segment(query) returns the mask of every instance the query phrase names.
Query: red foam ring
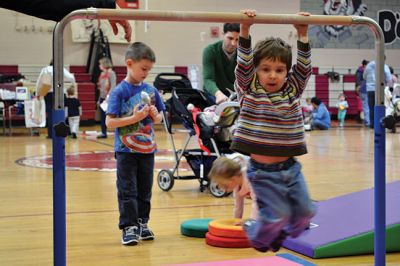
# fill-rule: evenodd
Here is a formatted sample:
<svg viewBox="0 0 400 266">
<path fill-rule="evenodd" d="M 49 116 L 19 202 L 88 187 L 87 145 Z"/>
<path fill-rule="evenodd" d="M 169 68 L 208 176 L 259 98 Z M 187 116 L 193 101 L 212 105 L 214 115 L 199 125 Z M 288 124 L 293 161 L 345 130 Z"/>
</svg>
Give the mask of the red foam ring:
<svg viewBox="0 0 400 266">
<path fill-rule="evenodd" d="M 227 228 L 219 227 L 215 227 L 210 224 L 208 229 L 211 234 L 215 236 L 231 238 L 246 238 L 247 240 L 247 236 L 244 230 L 234 230 Z"/>
<path fill-rule="evenodd" d="M 247 238 L 233 238 L 221 237 L 213 235 L 209 232 L 207 232 L 206 235 L 206 244 L 210 245 L 211 246 L 227 248 L 247 248 L 251 247 L 251 246 Z"/>
</svg>

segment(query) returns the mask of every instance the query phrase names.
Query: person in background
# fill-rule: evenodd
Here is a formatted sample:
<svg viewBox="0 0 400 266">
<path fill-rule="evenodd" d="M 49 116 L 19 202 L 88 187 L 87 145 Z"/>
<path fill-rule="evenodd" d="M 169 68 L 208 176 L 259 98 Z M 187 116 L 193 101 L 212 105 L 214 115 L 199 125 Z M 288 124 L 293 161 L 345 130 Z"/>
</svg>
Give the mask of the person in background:
<svg viewBox="0 0 400 266">
<path fill-rule="evenodd" d="M 204 49 L 202 58 L 203 78 L 203 82 L 204 90 L 212 101 L 218 104 L 227 100 L 233 90 L 233 86 L 235 79 L 234 72 L 236 65 L 236 58 L 237 54 L 236 50 L 238 41 L 240 28 L 238 23 L 225 23 L 223 26 L 223 38 L 222 40 L 209 45 Z"/>
<path fill-rule="evenodd" d="M 313 108 L 313 106 L 311 102 L 311 98 L 307 97 L 304 106 L 302 106 L 302 111 L 304 122 L 304 129 L 307 131 L 311 130 L 311 124 L 310 124 L 312 116 Z"/>
<path fill-rule="evenodd" d="M 391 75 L 391 80 L 392 81 L 388 82 L 388 87 L 392 89 L 393 90 L 395 84 L 398 83 L 398 78 L 396 74 L 395 75 L 393 67 L 389 66 L 389 68 Z"/>
<path fill-rule="evenodd" d="M 363 73 L 366 66 L 369 62 L 368 61 L 364 59 L 362 62 L 361 66 L 357 69 L 356 74 L 356 91 L 358 94 L 360 98 L 362 104 L 362 108 L 364 121 L 364 125 L 367 127 L 371 126 L 370 125 L 369 110 L 368 100 L 368 96 L 366 88 L 366 83 L 363 76 Z"/>
<path fill-rule="evenodd" d="M 70 85 L 70 86 L 67 90 L 67 97 L 65 101 L 65 107 L 71 134 L 72 138 L 76 139 L 79 131 L 80 117 L 82 114 L 82 109 L 80 101 L 75 96 L 75 87 L 74 85 Z"/>
<path fill-rule="evenodd" d="M 305 104 L 302 108 L 303 113 L 305 116 L 309 116 L 306 114 L 311 114 L 314 109 L 312 104 L 311 102 L 311 98 L 308 97 L 307 99 L 306 97 Z"/>
<path fill-rule="evenodd" d="M 344 127 L 345 119 L 347 111 L 347 110 L 349 107 L 348 103 L 346 100 L 344 93 L 340 93 L 338 97 L 338 103 L 337 101 L 336 107 L 338 108 L 338 112 L 337 116 L 339 121 L 339 127 L 342 128 Z"/>
<path fill-rule="evenodd" d="M 46 109 L 46 124 L 48 133 L 47 138 L 51 139 L 53 135 L 53 127 L 52 129 L 53 123 L 52 115 L 53 109 L 53 88 L 52 84 L 53 74 L 53 61 L 51 60 L 50 64 L 42 69 L 37 80 L 36 87 L 36 95 L 41 96 L 39 97 L 44 97 Z M 64 67 L 64 80 L 65 84 L 70 83 L 75 86 L 76 81 L 75 76 L 71 73 Z"/>
<path fill-rule="evenodd" d="M 99 107 L 100 112 L 101 126 L 101 135 L 98 135 L 97 138 L 107 138 L 107 129 L 105 121 L 106 121 L 106 115 L 105 111 L 101 107 L 102 102 L 106 100 L 110 92 L 116 85 L 116 75 L 112 68 L 112 63 L 110 59 L 106 57 L 99 59 L 99 65 L 101 72 L 98 80 L 97 87 L 99 91 L 99 97 L 97 103 Z"/>
<path fill-rule="evenodd" d="M 365 68 L 363 75 L 364 80 L 365 79 L 366 83 L 366 87 L 368 98 L 369 114 L 370 128 L 374 128 L 374 119 L 375 97 L 375 71 L 376 65 L 375 61 L 370 61 Z M 385 84 L 389 84 L 392 80 L 392 78 L 389 67 L 385 64 L 384 67 L 384 75 L 383 80 Z"/>
<path fill-rule="evenodd" d="M 384 93 L 385 99 L 384 103 L 386 108 L 385 111 L 385 116 L 389 115 L 394 114 L 396 107 L 397 103 L 396 103 L 399 96 L 399 89 L 398 78 L 394 71 L 393 67 L 389 66 L 390 71 L 391 75 L 391 81 L 386 85 L 389 85 L 385 87 Z"/>
<path fill-rule="evenodd" d="M 316 129 L 325 130 L 329 129 L 331 125 L 331 121 L 330 114 L 327 108 L 324 103 L 322 103 L 320 99 L 316 97 L 310 98 L 314 108 L 314 110 L 312 114 L 312 119 L 311 126 L 312 124 L 312 129 Z"/>
<path fill-rule="evenodd" d="M 54 0 L 20 0 L 16 1 L 12 0 L 0 0 L 0 8 L 3 8 L 15 11 L 46 20 L 51 20 L 57 22 L 61 21 L 66 15 L 75 10 L 93 7 L 98 8 L 110 8 L 115 9 L 122 5 L 125 0 L 70 0 L 66 1 Z M 118 24 L 121 25 L 125 32 L 125 39 L 130 43 L 132 32 L 131 26 L 127 20 L 109 20 L 109 21 L 114 34 L 118 35 Z"/>
<path fill-rule="evenodd" d="M 156 88 L 144 82 L 155 62 L 155 55 L 152 49 L 144 43 L 136 42 L 129 46 L 125 54 L 125 62 L 127 69 L 127 75 L 124 80 L 115 87 L 109 94 L 106 122 L 107 128 L 115 128 L 114 148 L 117 167 L 117 181 L 119 216 L 119 228 L 122 232 L 122 245 L 137 245 L 140 240 L 152 240 L 156 237 L 147 225 L 150 218 L 151 203 L 154 169 L 154 159 L 157 149 L 154 132 L 154 124 L 162 121 L 162 112 L 166 110 L 163 101 Z"/>
</svg>

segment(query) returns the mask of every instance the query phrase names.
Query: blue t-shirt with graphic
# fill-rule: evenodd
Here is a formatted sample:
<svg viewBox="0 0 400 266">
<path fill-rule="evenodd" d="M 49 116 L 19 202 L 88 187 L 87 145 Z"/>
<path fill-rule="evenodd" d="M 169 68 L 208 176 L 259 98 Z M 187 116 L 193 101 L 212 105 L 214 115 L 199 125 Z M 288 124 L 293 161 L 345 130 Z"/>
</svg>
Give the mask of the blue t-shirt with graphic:
<svg viewBox="0 0 400 266">
<path fill-rule="evenodd" d="M 109 94 L 107 115 L 114 115 L 117 117 L 122 117 L 131 116 L 135 107 L 145 104 L 142 99 L 142 92 L 146 92 L 150 98 L 150 104 L 155 106 L 159 112 L 165 111 L 165 106 L 156 88 L 146 83 L 142 82 L 142 84 L 137 86 L 129 83 L 124 80 L 114 88 Z M 118 128 L 115 131 L 115 135 L 114 148 L 116 152 L 144 153 L 148 154 L 156 152 L 156 145 L 154 137 L 154 131 L 152 118 L 148 117 L 134 124 Z"/>
</svg>

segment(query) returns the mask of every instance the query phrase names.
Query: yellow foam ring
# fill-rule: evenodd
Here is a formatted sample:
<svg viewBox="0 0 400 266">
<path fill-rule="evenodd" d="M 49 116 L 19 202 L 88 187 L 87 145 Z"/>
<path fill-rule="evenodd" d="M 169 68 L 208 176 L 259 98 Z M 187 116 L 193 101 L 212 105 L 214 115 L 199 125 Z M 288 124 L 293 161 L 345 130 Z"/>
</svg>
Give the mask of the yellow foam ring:
<svg viewBox="0 0 400 266">
<path fill-rule="evenodd" d="M 242 221 L 242 219 L 236 218 L 229 218 L 225 219 L 218 219 L 210 222 L 209 225 L 215 228 L 227 229 L 232 230 L 243 231 L 243 229 L 241 225 L 234 225 L 236 224 L 240 224 Z"/>
<path fill-rule="evenodd" d="M 234 224 L 239 224 L 243 221 L 242 220 L 237 218 L 231 218 L 227 219 L 219 219 L 211 221 L 208 228 L 209 232 L 213 235 L 218 236 L 232 238 L 247 238 L 246 234 L 243 229 L 241 225 L 236 225 Z"/>
</svg>

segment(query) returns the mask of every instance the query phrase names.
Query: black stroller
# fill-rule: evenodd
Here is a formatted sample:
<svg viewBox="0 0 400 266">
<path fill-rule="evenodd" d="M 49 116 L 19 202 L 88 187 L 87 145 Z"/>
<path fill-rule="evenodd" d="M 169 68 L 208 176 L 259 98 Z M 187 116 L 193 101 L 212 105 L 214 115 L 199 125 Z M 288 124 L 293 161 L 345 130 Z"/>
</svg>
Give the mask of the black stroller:
<svg viewBox="0 0 400 266">
<path fill-rule="evenodd" d="M 166 109 L 165 117 L 172 123 L 179 123 L 180 119 L 176 115 L 175 113 L 171 112 L 172 100 L 172 88 L 192 88 L 191 82 L 186 75 L 179 73 L 172 73 L 164 72 L 157 75 L 154 81 L 154 85 L 160 93 L 162 95 Z"/>
<path fill-rule="evenodd" d="M 173 169 L 164 169 L 159 172 L 157 178 L 158 186 L 164 191 L 168 191 L 173 187 L 175 179 L 181 179 L 185 180 L 192 179 L 198 179 L 200 183 L 200 191 L 202 192 L 208 187 L 213 196 L 220 197 L 227 195 L 224 190 L 219 188 L 215 183 L 209 181 L 207 176 L 214 160 L 221 155 L 233 153 L 229 148 L 231 137 L 230 129 L 234 125 L 239 114 L 239 104 L 236 102 L 227 102 L 218 106 L 213 114 L 205 115 L 202 111 L 194 115 L 187 107 L 191 105 L 203 111 L 207 107 L 213 105 L 206 97 L 203 92 L 192 88 L 173 88 L 170 109 L 169 111 L 181 122 L 185 129 L 173 129 L 170 119 L 165 116 L 164 124 L 170 138 L 176 163 Z M 175 144 L 173 136 L 175 132 L 186 132 L 188 135 L 182 149 L 177 150 Z M 181 176 L 179 173 L 179 166 L 183 156 L 188 163 L 194 174 L 189 176 Z M 200 139 L 204 149 L 187 149 L 189 143 L 192 137 L 196 137 Z"/>
</svg>

